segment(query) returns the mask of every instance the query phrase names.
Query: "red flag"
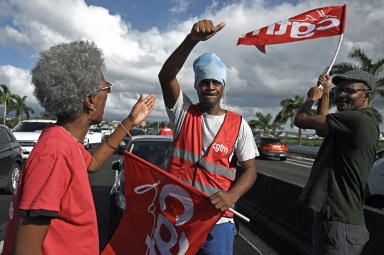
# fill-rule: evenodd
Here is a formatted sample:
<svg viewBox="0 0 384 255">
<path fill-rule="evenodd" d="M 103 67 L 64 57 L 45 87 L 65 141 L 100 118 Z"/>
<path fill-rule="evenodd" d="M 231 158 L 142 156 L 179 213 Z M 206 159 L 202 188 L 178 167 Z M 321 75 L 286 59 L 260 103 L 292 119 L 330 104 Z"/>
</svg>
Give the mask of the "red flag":
<svg viewBox="0 0 384 255">
<path fill-rule="evenodd" d="M 126 209 L 118 226 L 111 240 L 103 251 L 101 255 L 124 254 L 196 254 L 205 240 L 209 232 L 222 215 L 220 211 L 216 210 L 210 203 L 207 195 L 202 192 L 142 159 L 126 151 L 124 156 Z"/>
<path fill-rule="evenodd" d="M 255 45 L 261 52 L 265 53 L 265 45 L 276 44 L 299 41 L 338 35 L 342 34 L 344 31 L 346 16 L 346 5 L 342 6 L 330 6 L 312 10 L 298 15 L 287 20 L 281 21 L 276 23 L 248 33 L 239 38 L 237 44 L 250 45 Z"/>
</svg>

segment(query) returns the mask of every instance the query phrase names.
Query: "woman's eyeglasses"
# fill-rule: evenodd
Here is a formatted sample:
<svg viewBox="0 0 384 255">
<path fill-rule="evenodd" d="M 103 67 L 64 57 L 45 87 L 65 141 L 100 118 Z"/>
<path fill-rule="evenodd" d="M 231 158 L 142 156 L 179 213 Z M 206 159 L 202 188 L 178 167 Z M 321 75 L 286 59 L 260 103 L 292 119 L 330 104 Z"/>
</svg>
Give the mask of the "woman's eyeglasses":
<svg viewBox="0 0 384 255">
<path fill-rule="evenodd" d="M 107 81 L 106 83 L 107 85 L 103 87 L 99 88 L 99 91 L 105 90 L 108 92 L 106 93 L 111 93 L 113 84 L 112 83 Z"/>
<path fill-rule="evenodd" d="M 359 91 L 367 91 L 367 92 L 371 90 L 363 89 L 355 89 L 346 87 L 344 88 L 336 87 L 332 89 L 333 93 L 337 94 L 341 94 L 350 95 L 357 93 Z"/>
</svg>

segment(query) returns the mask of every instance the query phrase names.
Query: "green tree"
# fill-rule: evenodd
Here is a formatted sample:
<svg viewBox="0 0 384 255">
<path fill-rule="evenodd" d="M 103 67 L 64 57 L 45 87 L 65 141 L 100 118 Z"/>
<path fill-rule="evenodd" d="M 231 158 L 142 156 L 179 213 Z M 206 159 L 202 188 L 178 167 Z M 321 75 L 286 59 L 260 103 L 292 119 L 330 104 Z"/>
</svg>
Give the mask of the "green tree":
<svg viewBox="0 0 384 255">
<path fill-rule="evenodd" d="M 257 127 L 257 121 L 255 120 L 250 120 L 248 123 L 251 128 L 256 129 Z"/>
<path fill-rule="evenodd" d="M 41 112 L 38 117 L 40 119 L 55 120 L 56 120 L 56 116 L 55 115 L 45 111 L 43 112 Z"/>
<path fill-rule="evenodd" d="M 0 92 L 0 103 L 4 104 L 3 105 L 3 125 L 5 125 L 5 123 L 8 111 L 9 111 L 8 106 L 10 105 L 11 101 L 11 100 L 13 96 L 10 91 L 7 85 L 3 84 L 1 84 L 0 87 L 1 87 Z"/>
<path fill-rule="evenodd" d="M 357 61 L 357 64 L 348 63 L 346 62 L 334 65 L 330 71 L 330 75 L 341 74 L 347 71 L 352 70 L 362 70 L 367 72 L 373 75 L 376 79 L 374 91 L 374 95 L 379 94 L 380 96 L 384 96 L 384 78 L 379 76 L 382 70 L 383 72 L 384 64 L 384 58 L 380 58 L 375 62 L 367 56 L 363 50 L 359 48 L 354 48 L 347 57 Z"/>
<path fill-rule="evenodd" d="M 281 111 L 277 114 L 273 122 L 276 124 L 282 125 L 287 123 L 289 119 L 290 123 L 290 127 L 293 128 L 294 126 L 293 121 L 297 113 L 304 101 L 304 98 L 300 96 L 297 95 L 293 98 L 291 98 L 285 99 L 280 102 L 280 106 L 282 107 Z M 302 131 L 299 127 L 298 135 L 299 145 L 301 145 L 301 141 Z"/>
<path fill-rule="evenodd" d="M 260 112 L 256 112 L 256 116 L 257 118 L 253 123 L 251 120 L 252 125 L 257 128 L 259 128 L 263 130 L 264 136 L 269 134 L 271 130 L 275 130 L 276 129 L 273 124 L 272 121 L 272 115 L 269 113 L 265 115 L 264 114 Z"/>
<path fill-rule="evenodd" d="M 13 95 L 13 100 L 11 101 L 10 108 L 10 112 L 13 111 L 17 112 L 16 113 L 16 117 L 17 117 L 19 122 L 20 122 L 23 114 L 25 114 L 27 119 L 31 118 L 30 117 L 30 113 L 34 113 L 34 109 L 26 105 L 26 100 L 27 96 L 25 96 L 21 97 L 17 95 Z"/>
</svg>

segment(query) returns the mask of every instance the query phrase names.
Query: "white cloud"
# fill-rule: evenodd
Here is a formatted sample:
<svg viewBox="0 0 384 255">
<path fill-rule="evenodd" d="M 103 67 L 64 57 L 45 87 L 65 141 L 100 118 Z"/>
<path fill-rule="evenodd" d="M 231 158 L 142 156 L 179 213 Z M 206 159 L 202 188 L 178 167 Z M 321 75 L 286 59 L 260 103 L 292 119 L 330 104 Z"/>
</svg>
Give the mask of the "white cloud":
<svg viewBox="0 0 384 255">
<path fill-rule="evenodd" d="M 7 65 L 8 66 L 0 66 L 0 83 L 7 85 L 12 94 L 18 95 L 22 97 L 27 95 L 26 101 L 27 105 L 31 106 L 35 111 L 43 111 L 42 107 L 38 103 L 36 99 L 33 95 L 33 88 L 31 84 L 29 71 Z"/>
<path fill-rule="evenodd" d="M 175 5 L 172 7 L 170 11 L 174 13 L 182 13 L 186 11 L 189 5 L 189 1 L 187 0 L 174 0 Z"/>
<path fill-rule="evenodd" d="M 5 45 L 13 45 L 13 47 L 21 48 L 21 47 L 29 44 L 29 41 L 26 35 L 21 33 L 12 27 L 7 26 L 2 29 L 0 29 L 0 44 Z"/>
<path fill-rule="evenodd" d="M 13 21 L 5 26 L 0 23 L 0 44 L 13 48 L 21 45 L 39 51 L 57 43 L 83 39 L 93 40 L 104 52 L 107 64 L 106 78 L 115 83 L 115 89 L 108 99 L 105 116 L 106 119 L 120 119 L 126 116 L 141 92 L 147 94 L 152 92 L 158 94 L 158 101 L 155 109 L 150 118 L 163 120 L 167 118 L 163 104 L 157 75 L 166 58 L 172 53 L 190 31 L 194 23 L 200 19 L 210 19 L 216 24 L 223 21 L 227 24 L 221 31 L 208 41 L 199 43 L 190 55 L 178 77 L 183 89 L 192 99 L 196 100 L 196 93 L 193 87 L 193 79 L 192 62 L 197 56 L 206 51 L 215 51 L 228 66 L 228 83 L 225 103 L 228 108 L 240 113 L 248 120 L 254 118 L 256 110 L 275 115 L 280 109 L 279 104 L 281 100 L 298 95 L 305 96 L 308 89 L 315 84 L 316 79 L 330 63 L 337 46 L 338 36 L 287 44 L 267 46 L 267 55 L 262 54 L 253 46 L 236 46 L 237 38 L 246 33 L 309 10 L 328 5 L 343 5 L 345 1 L 304 1 L 294 5 L 287 3 L 273 6 L 267 1 L 241 1 L 227 5 L 218 10 L 218 1 L 211 1 L 203 14 L 169 25 L 167 31 L 162 31 L 154 25 L 151 29 L 141 32 L 119 16 L 110 14 L 107 9 L 95 6 L 87 6 L 83 0 L 37 0 L 31 1 L 11 0 L 12 11 L 7 18 Z M 347 55 L 353 47 L 361 47 L 367 55 L 375 60 L 383 57 L 384 34 L 383 30 L 384 2 L 380 0 L 352 1 L 347 5 L 347 22 L 344 40 L 336 62 L 351 62 Z M 18 75 L 5 76 L 5 70 L 11 67 L 1 67 L 0 78 L 8 77 L 10 83 L 17 84 Z M 180 0 L 177 5 L 179 12 L 191 7 L 191 2 Z M 27 96 L 32 98 L 32 88 L 28 80 L 21 92 L 31 93 Z M 14 69 L 28 74 L 30 70 L 21 70 L 14 66 Z M 150 14 L 144 13 L 143 18 L 150 19 Z M 383 108 L 382 100 L 375 105 Z M 0 18 L 4 17 L 4 12 L 0 12 Z M 162 10 L 166 16 L 168 10 Z"/>
</svg>

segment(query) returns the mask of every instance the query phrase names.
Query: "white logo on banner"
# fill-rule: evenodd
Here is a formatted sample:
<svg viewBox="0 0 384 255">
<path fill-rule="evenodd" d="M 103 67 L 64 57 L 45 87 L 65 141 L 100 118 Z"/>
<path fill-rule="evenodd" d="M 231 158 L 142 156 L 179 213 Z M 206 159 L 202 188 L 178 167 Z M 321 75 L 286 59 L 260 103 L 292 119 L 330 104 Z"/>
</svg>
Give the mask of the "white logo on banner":
<svg viewBox="0 0 384 255">
<path fill-rule="evenodd" d="M 268 26 L 266 34 L 269 35 L 283 35 L 287 33 L 289 25 L 291 26 L 290 37 L 293 38 L 303 38 L 312 37 L 315 33 L 316 29 L 318 31 L 329 29 L 333 27 L 338 27 L 340 24 L 340 20 L 335 16 L 325 15 L 322 10 L 317 12 L 321 18 L 319 19 L 313 17 L 309 15 L 306 16 L 305 20 L 284 20 Z M 253 31 L 252 35 L 258 35 L 261 30 Z M 312 23 L 312 22 L 318 20 L 316 23 Z M 278 25 L 278 29 L 276 29 L 276 25 Z M 312 21 L 311 23 L 305 21 Z"/>
<path fill-rule="evenodd" d="M 160 184 L 159 180 L 156 184 L 147 184 L 139 186 L 134 189 L 135 193 L 142 194 L 151 190 L 155 190 L 155 195 L 151 203 L 148 208 L 148 212 L 153 215 L 154 221 L 154 226 L 153 224 L 151 235 L 147 235 L 146 242 L 148 249 L 146 254 L 152 255 L 156 255 L 155 246 L 157 246 L 161 254 L 168 255 L 173 255 L 170 251 L 176 244 L 179 246 L 179 250 L 178 254 L 185 254 L 189 247 L 189 243 L 186 235 L 183 231 L 178 237 L 174 224 L 161 214 L 159 214 L 156 221 L 155 208 L 155 202 L 157 198 L 158 188 L 156 187 Z M 176 219 L 175 226 L 183 225 L 191 219 L 193 215 L 194 209 L 192 200 L 188 192 L 181 187 L 173 184 L 163 185 L 158 198 L 161 212 L 167 209 L 165 201 L 167 197 L 172 197 L 178 200 L 184 206 L 184 212 L 180 215 L 176 215 Z M 166 227 L 171 235 L 169 239 L 163 240 L 160 234 L 160 229 Z"/>
</svg>

